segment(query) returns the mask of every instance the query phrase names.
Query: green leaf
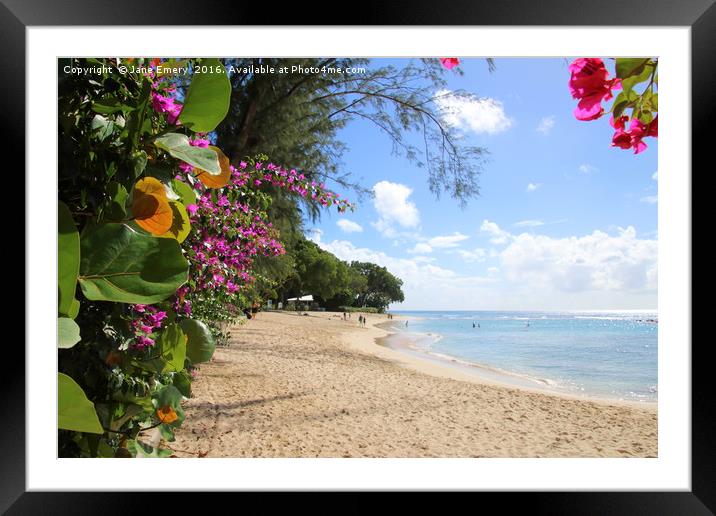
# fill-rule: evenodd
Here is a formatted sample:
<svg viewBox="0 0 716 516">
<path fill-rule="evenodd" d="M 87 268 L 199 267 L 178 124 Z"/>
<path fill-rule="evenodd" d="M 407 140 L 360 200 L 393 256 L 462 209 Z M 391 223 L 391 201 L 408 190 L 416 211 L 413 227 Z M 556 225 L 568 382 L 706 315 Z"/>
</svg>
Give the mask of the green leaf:
<svg viewBox="0 0 716 516">
<path fill-rule="evenodd" d="M 75 300 L 75 292 L 80 263 L 80 237 L 71 214 L 67 206 L 61 200 L 58 204 L 58 299 L 58 312 L 62 315 L 69 315 L 74 305 L 79 303 Z"/>
<path fill-rule="evenodd" d="M 171 324 L 164 329 L 156 340 L 155 344 L 151 351 L 156 352 L 158 350 L 159 354 L 155 359 L 138 361 L 133 364 L 143 369 L 161 374 L 171 372 L 177 372 L 183 370 L 186 353 L 186 346 L 187 338 L 183 332 L 177 324 Z"/>
<path fill-rule="evenodd" d="M 171 385 L 163 385 L 152 394 L 154 408 L 161 408 L 159 407 L 169 406 L 176 410 L 177 409 L 181 408 L 181 402 L 183 398 L 179 390 Z"/>
<path fill-rule="evenodd" d="M 180 200 L 184 206 L 195 204 L 197 199 L 196 194 L 192 188 L 187 184 L 180 180 L 172 179 L 171 185 L 175 193 L 179 196 Z"/>
<path fill-rule="evenodd" d="M 613 118 L 616 119 L 621 116 L 623 112 L 626 108 L 628 106 L 629 102 L 625 94 L 622 92 L 615 98 L 612 109 Z"/>
<path fill-rule="evenodd" d="M 219 161 L 216 152 L 208 148 L 197 147 L 189 145 L 189 138 L 185 135 L 177 133 L 170 133 L 157 138 L 154 142 L 155 146 L 166 151 L 172 156 L 213 175 L 217 175 L 221 173 Z"/>
<path fill-rule="evenodd" d="M 86 396 L 81 387 L 70 377 L 62 373 L 58 373 L 58 428 L 75 431 L 100 434 L 104 433 L 93 404 Z"/>
<path fill-rule="evenodd" d="M 72 299 L 69 310 L 67 315 L 72 319 L 76 318 L 79 312 L 80 306 L 80 302 L 76 299 Z"/>
<path fill-rule="evenodd" d="M 182 331 L 188 336 L 186 356 L 195 364 L 209 361 L 213 355 L 215 348 L 215 342 L 208 327 L 203 322 L 193 319 L 185 319 L 180 322 Z"/>
<path fill-rule="evenodd" d="M 124 110 L 131 110 L 132 108 L 128 106 L 122 104 L 119 100 L 114 97 L 106 97 L 92 103 L 92 110 L 97 113 L 104 114 L 110 114 L 118 112 Z"/>
<path fill-rule="evenodd" d="M 176 201 L 168 201 L 173 215 L 172 224 L 169 230 L 162 235 L 159 235 L 160 238 L 172 238 L 176 240 L 180 243 L 184 241 L 189 234 L 191 229 L 190 221 L 184 205 Z"/>
<path fill-rule="evenodd" d="M 128 440 L 126 444 L 126 448 L 133 457 L 138 458 L 160 458 L 169 457 L 172 453 L 172 451 L 167 449 L 155 448 L 149 445 L 136 440 Z"/>
<path fill-rule="evenodd" d="M 81 241 L 80 285 L 84 294 L 88 299 L 130 303 L 152 304 L 163 300 L 172 295 L 178 287 L 187 281 L 188 273 L 188 262 L 183 256 L 178 241 L 171 239 L 157 238 L 137 232 L 125 224 L 110 223 L 96 226 L 83 233 Z"/>
<path fill-rule="evenodd" d="M 212 132 L 225 117 L 228 112 L 231 93 L 231 86 L 225 68 L 217 58 L 203 59 L 200 66 L 195 65 L 195 69 L 190 86 L 185 99 L 184 106 L 179 117 L 180 122 L 195 132 Z"/>
<path fill-rule="evenodd" d="M 651 67 L 646 67 L 638 74 L 634 75 L 622 80 L 622 89 L 625 94 L 631 96 L 632 94 L 637 95 L 633 90 L 634 86 L 647 80 L 651 77 L 652 69 Z"/>
<path fill-rule="evenodd" d="M 60 317 L 58 320 L 58 348 L 65 349 L 73 347 L 78 342 L 81 340 L 79 326 L 72 319 L 65 317 Z"/>
<path fill-rule="evenodd" d="M 114 123 L 103 116 L 99 114 L 96 114 L 93 119 L 91 123 L 91 127 L 92 131 L 96 133 L 97 138 L 101 141 L 104 141 L 107 137 L 111 135 L 114 129 L 115 125 Z"/>
<path fill-rule="evenodd" d="M 103 211 L 103 219 L 110 221 L 120 221 L 126 218 L 127 214 L 126 209 L 126 201 L 128 197 L 128 193 L 125 187 L 121 184 L 117 182 L 110 182 L 106 188 L 106 192 L 109 198 L 109 201 L 106 207 Z"/>
<path fill-rule="evenodd" d="M 650 60 L 649 58 L 640 58 L 616 58 L 616 76 L 623 79 L 639 74 L 643 71 L 645 66 Z"/>
<path fill-rule="evenodd" d="M 187 337 L 177 324 L 171 324 L 165 328 L 157 340 L 157 342 L 161 347 L 163 357 L 166 361 L 171 371 L 179 372 L 184 369 L 184 365 L 186 354 L 186 349 Z"/>
<path fill-rule="evenodd" d="M 172 380 L 172 384 L 178 389 L 183 396 L 188 398 L 191 397 L 191 379 L 189 375 L 186 371 L 181 371 L 173 376 Z"/>
</svg>

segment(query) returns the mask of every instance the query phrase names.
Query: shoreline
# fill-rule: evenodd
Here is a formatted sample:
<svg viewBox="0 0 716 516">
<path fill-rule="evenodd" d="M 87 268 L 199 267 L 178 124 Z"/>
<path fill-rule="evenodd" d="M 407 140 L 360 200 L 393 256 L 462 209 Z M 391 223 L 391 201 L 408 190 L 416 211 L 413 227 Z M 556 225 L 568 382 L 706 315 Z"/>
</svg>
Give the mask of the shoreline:
<svg viewBox="0 0 716 516">
<path fill-rule="evenodd" d="M 452 355 L 431 353 L 415 345 L 415 341 L 408 335 L 402 334 L 400 329 L 388 327 L 393 324 L 389 322 L 377 323 L 375 326 L 387 332 L 384 336 L 376 337 L 376 345 L 422 360 L 462 372 L 471 377 L 466 380 L 511 388 L 523 389 L 527 391 L 576 399 L 613 404 L 625 404 L 630 406 L 646 408 L 657 410 L 659 400 L 632 400 L 620 398 L 614 398 L 592 393 L 565 392 L 551 387 L 548 380 L 515 373 L 475 362 Z M 451 375 L 446 376 L 458 379 L 466 379 L 461 375 Z"/>
<path fill-rule="evenodd" d="M 260 312 L 256 318 L 231 328 L 230 346 L 217 348 L 212 361 L 200 364 L 191 398 L 182 403 L 187 417 L 173 442 L 163 444 L 177 457 L 362 457 L 385 458 L 429 457 L 658 457 L 658 420 L 656 408 L 559 395 L 536 389 L 530 390 L 478 379 L 474 374 L 382 346 L 375 340 L 391 333 L 379 325 L 386 322 L 386 315 L 368 314 L 366 327 L 357 325 L 358 312 L 344 322 L 342 313 L 312 312 L 308 315 L 280 312 Z"/>
<path fill-rule="evenodd" d="M 548 385 L 540 385 L 534 380 L 505 372 L 448 355 L 441 357 L 433 355 L 404 343 L 396 345 L 387 341 L 397 337 L 405 341 L 412 341 L 409 336 L 400 334 L 400 329 L 388 327 L 394 325 L 393 321 L 419 319 L 418 317 L 393 314 L 392 321 L 371 322 L 369 326 L 384 333 L 373 335 L 373 342 L 358 342 L 352 337 L 348 337 L 347 343 L 358 350 L 394 361 L 400 366 L 429 375 L 503 388 L 521 390 L 530 393 L 609 405 L 625 406 L 650 410 L 656 412 L 658 408 L 658 401 L 643 401 L 619 399 L 587 394 L 565 392 L 550 389 Z M 375 316 L 378 314 L 362 314 Z"/>
</svg>

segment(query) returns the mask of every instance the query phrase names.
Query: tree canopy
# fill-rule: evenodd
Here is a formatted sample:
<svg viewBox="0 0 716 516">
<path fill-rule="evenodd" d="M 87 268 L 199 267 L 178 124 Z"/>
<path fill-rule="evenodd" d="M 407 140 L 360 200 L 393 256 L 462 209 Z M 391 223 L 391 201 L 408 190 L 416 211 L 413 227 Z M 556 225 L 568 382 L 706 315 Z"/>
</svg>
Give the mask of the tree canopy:
<svg viewBox="0 0 716 516">
<path fill-rule="evenodd" d="M 218 144 L 226 150 L 235 165 L 246 155 L 263 153 L 288 166 L 299 169 L 309 177 L 318 180 L 332 179 L 357 191 L 366 191 L 348 172 L 341 169 L 341 159 L 346 145 L 339 139 L 339 130 L 351 121 L 360 120 L 368 121 L 389 138 L 396 154 L 402 155 L 427 171 L 427 180 L 431 191 L 436 195 L 446 192 L 461 203 L 479 194 L 478 178 L 487 152 L 484 148 L 468 145 L 456 130 L 443 121 L 435 102 L 436 92 L 445 88 L 444 69 L 437 59 L 409 60 L 405 66 L 373 66 L 368 59 L 340 58 L 318 58 L 292 59 L 263 58 L 259 59 L 233 59 L 224 61 L 231 71 L 232 92 L 230 113 L 217 130 Z M 459 96 L 472 96 L 464 92 L 456 91 L 447 94 Z M 274 73 L 256 73 L 261 66 Z M 337 73 L 337 69 L 358 71 L 354 73 Z"/>
</svg>

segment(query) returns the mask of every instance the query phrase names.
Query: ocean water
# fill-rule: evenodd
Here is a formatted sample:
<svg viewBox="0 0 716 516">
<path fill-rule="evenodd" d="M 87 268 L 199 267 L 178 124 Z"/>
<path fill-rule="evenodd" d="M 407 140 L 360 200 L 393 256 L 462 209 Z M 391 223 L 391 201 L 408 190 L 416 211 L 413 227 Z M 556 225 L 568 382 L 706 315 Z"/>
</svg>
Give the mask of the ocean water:
<svg viewBox="0 0 716 516">
<path fill-rule="evenodd" d="M 560 392 L 612 399 L 652 402 L 657 400 L 658 325 L 656 312 L 503 312 L 391 311 L 408 319 L 408 323 L 394 321 L 393 327 L 402 342 L 409 341 L 409 352 L 426 354 L 438 360 L 450 360 L 457 365 L 512 383 L 543 388 Z"/>
</svg>

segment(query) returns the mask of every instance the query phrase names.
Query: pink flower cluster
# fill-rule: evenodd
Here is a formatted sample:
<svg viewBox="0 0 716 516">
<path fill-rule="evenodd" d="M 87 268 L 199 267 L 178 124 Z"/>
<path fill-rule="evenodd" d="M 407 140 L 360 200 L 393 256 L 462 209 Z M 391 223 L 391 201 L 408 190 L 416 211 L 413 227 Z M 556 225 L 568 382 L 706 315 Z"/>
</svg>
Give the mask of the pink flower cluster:
<svg viewBox="0 0 716 516">
<path fill-rule="evenodd" d="M 625 129 L 626 122 L 630 119 L 626 116 L 621 116 L 615 120 L 612 116 L 610 123 L 616 130 L 612 139 L 612 146 L 619 147 L 623 149 L 634 148 L 634 155 L 646 150 L 647 146 L 642 140 L 645 137 L 658 137 L 658 116 L 653 119 L 648 125 L 635 118 L 632 119 L 629 125 L 629 129 Z"/>
<path fill-rule="evenodd" d="M 266 214 L 250 206 L 248 192 L 257 190 L 263 185 L 271 185 L 315 200 L 323 206 L 336 206 L 341 213 L 352 205 L 336 193 L 326 190 L 324 185 L 308 179 L 306 175 L 293 169 L 288 170 L 270 163 L 257 162 L 250 165 L 246 162 L 241 162 L 238 168 L 231 166 L 232 177 L 226 187 L 219 189 L 207 188 L 190 174 L 194 169 L 186 163 L 180 163 L 179 168 L 186 175 L 178 174 L 176 179 L 192 183 L 199 196 L 195 204 L 188 204 L 186 208 L 191 221 L 192 231 L 183 244 L 190 263 L 190 282 L 177 291 L 174 308 L 180 313 L 189 315 L 200 306 L 192 304 L 192 300 L 211 298 L 215 300 L 221 299 L 222 310 L 227 314 L 233 311 L 229 309 L 246 287 L 255 284 L 254 261 L 257 256 L 278 256 L 286 252 L 278 238 L 278 232 L 266 218 Z M 201 137 L 190 143 L 197 146 L 205 146 L 210 143 Z"/>
<path fill-rule="evenodd" d="M 153 346 L 156 343 L 152 337 L 154 332 L 162 327 L 162 322 L 167 316 L 166 312 L 158 310 L 156 307 L 149 305 L 137 304 L 130 307 L 134 317 L 130 323 L 135 334 L 135 340 L 132 346 L 135 349 L 142 349 Z"/>
<path fill-rule="evenodd" d="M 341 214 L 352 206 L 350 202 L 344 199 L 337 193 L 326 190 L 325 184 L 307 179 L 304 173 L 300 173 L 294 169 L 287 170 L 272 163 L 265 164 L 258 161 L 251 169 L 247 163 L 242 161 L 238 169 L 234 169 L 232 181 L 235 186 L 240 187 L 247 186 L 258 187 L 264 184 L 269 184 L 300 195 L 301 197 L 315 200 L 324 207 L 335 205 Z"/>
<path fill-rule="evenodd" d="M 183 107 L 183 105 L 176 102 L 172 97 L 168 97 L 156 92 L 152 92 L 151 95 L 153 109 L 158 113 L 167 113 L 167 123 L 174 125 L 177 121 Z"/>
<path fill-rule="evenodd" d="M 612 89 L 621 89 L 621 81 L 617 78 L 610 79 L 608 73 L 602 60 L 598 58 L 580 58 L 575 60 L 568 66 L 571 73 L 569 87 L 572 97 L 580 100 L 574 112 L 576 118 L 583 121 L 593 120 L 602 116 L 604 112 L 601 102 L 612 98 Z"/>
</svg>

